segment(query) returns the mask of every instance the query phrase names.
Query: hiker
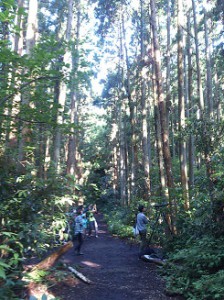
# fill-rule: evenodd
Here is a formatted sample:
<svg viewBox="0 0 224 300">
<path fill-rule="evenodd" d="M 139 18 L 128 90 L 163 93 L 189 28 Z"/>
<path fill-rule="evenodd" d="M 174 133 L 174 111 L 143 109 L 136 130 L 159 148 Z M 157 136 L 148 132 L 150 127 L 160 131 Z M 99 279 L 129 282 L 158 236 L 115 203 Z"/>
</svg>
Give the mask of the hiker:
<svg viewBox="0 0 224 300">
<path fill-rule="evenodd" d="M 77 242 L 77 245 L 75 247 L 75 253 L 78 255 L 83 255 L 82 251 L 81 253 L 81 248 L 83 243 L 83 239 L 84 223 L 82 215 L 83 213 L 83 208 L 81 207 L 76 210 L 77 215 L 75 219 L 74 237 L 74 243 Z"/>
<path fill-rule="evenodd" d="M 146 249 L 147 245 L 147 237 L 146 239 L 147 233 L 147 225 L 149 221 L 145 214 L 146 209 L 144 205 L 139 205 L 138 210 L 139 211 L 137 215 L 136 225 L 138 230 L 139 230 L 140 240 L 141 240 L 139 250 L 139 255 L 138 253 L 139 258 L 141 257 L 141 253 Z"/>
<path fill-rule="evenodd" d="M 85 209 L 82 214 L 82 217 L 83 221 L 82 219 L 83 223 L 83 235 L 85 239 L 85 237 L 87 232 L 88 222 L 86 215 Z"/>
<path fill-rule="evenodd" d="M 94 216 L 94 212 L 95 213 L 97 212 L 96 207 L 95 205 L 90 205 L 87 212 L 86 211 L 86 215 L 88 222 L 88 235 L 91 236 L 92 232 L 93 229 L 95 232 L 95 237 L 98 238 L 98 225 L 96 220 Z"/>
</svg>

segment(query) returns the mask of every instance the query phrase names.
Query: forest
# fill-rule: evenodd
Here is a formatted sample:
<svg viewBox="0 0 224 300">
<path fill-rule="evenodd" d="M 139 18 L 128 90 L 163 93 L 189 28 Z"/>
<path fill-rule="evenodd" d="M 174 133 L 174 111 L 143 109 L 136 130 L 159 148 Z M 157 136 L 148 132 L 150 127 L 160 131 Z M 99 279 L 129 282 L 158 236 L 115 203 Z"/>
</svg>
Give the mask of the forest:
<svg viewBox="0 0 224 300">
<path fill-rule="evenodd" d="M 224 1 L 218 0 L 0 0 L 0 182 L 0 299 L 19 299 L 18 292 L 24 285 L 22 278 L 23 263 L 26 258 L 33 256 L 39 257 L 66 239 L 67 214 L 78 205 L 95 204 L 104 214 L 111 232 L 127 239 L 132 238 L 132 228 L 139 203 L 147 205 L 150 222 L 149 234 L 153 233 L 151 243 L 163 248 L 168 253 L 169 261 L 163 270 L 167 290 L 171 293 L 182 295 L 186 299 L 224 299 L 224 100 L 223 96 L 224 84 Z M 157 220 L 158 209 L 163 217 Z"/>
</svg>

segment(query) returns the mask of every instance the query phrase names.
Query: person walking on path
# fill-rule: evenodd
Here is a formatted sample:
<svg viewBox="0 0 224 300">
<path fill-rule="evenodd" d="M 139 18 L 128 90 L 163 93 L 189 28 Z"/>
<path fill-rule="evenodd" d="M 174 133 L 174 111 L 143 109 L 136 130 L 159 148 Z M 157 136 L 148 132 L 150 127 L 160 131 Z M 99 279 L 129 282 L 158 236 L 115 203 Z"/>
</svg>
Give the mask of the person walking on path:
<svg viewBox="0 0 224 300">
<path fill-rule="evenodd" d="M 83 209 L 81 208 L 80 207 L 77 211 L 77 215 L 75 219 L 74 237 L 74 243 L 78 242 L 77 243 L 77 245 L 75 247 L 75 253 L 78 255 L 83 255 L 82 251 L 81 253 L 81 248 L 84 240 L 83 236 L 84 228 L 84 220 L 82 215 L 83 213 Z"/>
<path fill-rule="evenodd" d="M 139 255 L 138 253 L 139 259 L 146 248 L 147 246 L 147 225 L 149 221 L 145 214 L 146 209 L 144 205 L 139 205 L 138 210 L 139 211 L 137 215 L 136 225 L 138 230 L 139 230 L 140 240 L 141 240 L 139 250 Z"/>
<path fill-rule="evenodd" d="M 93 229 L 95 232 L 95 237 L 98 238 L 98 225 L 96 220 L 94 216 L 94 213 L 96 213 L 96 209 L 92 204 L 91 206 L 90 204 L 89 209 L 86 213 L 86 215 L 88 222 L 88 235 L 91 236 Z"/>
</svg>

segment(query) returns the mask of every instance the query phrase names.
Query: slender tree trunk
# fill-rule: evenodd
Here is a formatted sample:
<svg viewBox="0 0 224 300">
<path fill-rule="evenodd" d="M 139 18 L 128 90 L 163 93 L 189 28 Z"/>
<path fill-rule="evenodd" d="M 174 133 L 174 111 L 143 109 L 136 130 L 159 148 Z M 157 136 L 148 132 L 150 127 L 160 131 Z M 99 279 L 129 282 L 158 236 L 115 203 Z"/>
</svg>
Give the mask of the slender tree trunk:
<svg viewBox="0 0 224 300">
<path fill-rule="evenodd" d="M 10 142 L 17 142 L 18 120 L 17 122 L 15 118 L 18 113 L 19 113 L 19 109 L 21 100 L 21 95 L 20 93 L 16 95 L 15 95 L 12 100 L 12 104 L 6 109 L 5 113 L 9 118 L 8 127 L 7 125 L 5 140 L 6 144 L 5 145 L 6 152 L 10 146 Z M 19 0 L 18 3 L 17 14 L 16 15 L 15 22 L 16 26 L 20 29 L 20 35 L 16 34 L 14 35 L 13 44 L 13 50 L 20 55 L 22 55 L 23 45 L 23 36 L 22 25 L 23 20 L 22 16 L 18 12 L 23 8 L 24 4 L 24 0 Z M 12 89 L 17 88 L 19 88 L 21 82 L 19 78 L 21 73 L 21 71 L 16 69 L 13 69 L 11 75 L 11 80 L 8 80 Z"/>
<path fill-rule="evenodd" d="M 200 65 L 200 61 L 199 56 L 200 58 L 199 50 L 198 31 L 197 21 L 196 14 L 195 0 L 192 0 L 192 5 L 194 21 L 194 29 L 195 45 L 196 57 L 197 75 L 197 94 L 199 101 L 199 109 L 200 107 L 199 116 L 200 116 L 204 114 L 204 100 L 202 84 L 201 74 Z"/>
<path fill-rule="evenodd" d="M 77 17 L 76 28 L 75 44 L 72 62 L 72 68 L 73 72 L 72 73 L 71 84 L 70 103 L 71 101 L 70 108 L 70 120 L 71 124 L 76 125 L 78 124 L 77 108 L 78 106 L 78 94 L 77 96 L 78 90 L 78 78 L 77 74 L 79 62 L 79 45 L 80 25 L 81 21 L 80 16 L 80 6 L 78 2 L 77 5 L 77 12 L 76 19 Z M 77 156 L 77 130 L 73 128 L 71 133 L 69 137 L 68 147 L 67 170 L 67 174 L 74 175 L 76 175 L 78 166 L 78 162 L 76 158 Z M 70 15 L 71 22 L 69 22 L 69 27 L 71 27 L 73 18 L 73 14 L 71 13 L 73 10 L 73 0 L 70 0 L 69 2 L 70 12 L 71 10 Z"/>
<path fill-rule="evenodd" d="M 171 57 L 170 59 L 171 52 L 170 54 L 171 42 L 170 32 L 171 22 L 170 4 L 170 0 L 167 0 L 167 42 L 166 61 L 166 102 L 167 120 L 169 125 L 169 113 L 171 106 L 171 86 L 170 74 L 171 70 L 170 65 Z"/>
<path fill-rule="evenodd" d="M 29 55 L 30 55 L 31 51 L 35 45 L 36 42 L 38 38 L 38 21 L 37 17 L 38 9 L 38 0 L 29 0 L 29 8 L 27 25 L 26 40 L 26 54 Z"/>
<path fill-rule="evenodd" d="M 119 168 L 118 163 L 118 140 L 119 142 L 118 134 L 119 136 L 118 127 L 118 122 L 117 118 L 118 118 L 117 104 L 117 99 L 114 99 L 115 104 L 114 105 L 114 110 L 112 113 L 112 123 L 111 128 L 110 141 L 112 145 L 113 149 L 112 154 L 113 152 L 112 162 L 113 166 L 112 183 L 114 197 L 116 197 L 116 192 L 118 189 L 118 172 Z"/>
<path fill-rule="evenodd" d="M 158 40 L 157 28 L 156 19 L 156 15 L 155 0 L 150 0 L 151 12 L 151 23 L 153 35 L 154 61 L 155 65 L 156 87 L 156 91 L 160 117 L 161 127 L 161 133 L 163 152 L 164 163 L 167 181 L 167 185 L 169 190 L 169 197 L 170 207 L 172 228 L 175 232 L 175 223 L 176 207 L 176 203 L 173 210 L 171 201 L 176 199 L 172 199 L 171 190 L 174 186 L 172 171 L 172 163 L 169 145 L 169 133 L 167 125 L 166 114 L 166 109 L 163 92 L 162 85 L 161 62 L 159 45 Z"/>
<path fill-rule="evenodd" d="M 185 129 L 185 103 L 183 90 L 184 86 L 184 79 L 183 66 L 184 62 L 183 57 L 183 34 L 182 30 L 183 26 L 183 7 L 182 0 L 178 0 L 178 25 L 177 23 L 178 31 L 178 86 L 178 91 L 179 113 L 179 132 L 182 136 Z M 184 136 L 180 141 L 180 162 L 181 180 L 185 210 L 189 210 L 189 190 L 188 186 L 187 165 L 187 150 L 185 138 Z"/>
<path fill-rule="evenodd" d="M 188 93 L 188 118 L 192 118 L 194 115 L 193 106 L 192 91 L 193 93 L 192 87 L 193 83 L 192 78 L 192 72 L 193 70 L 191 57 L 192 55 L 190 39 L 190 32 L 191 28 L 190 19 L 190 12 L 188 12 L 187 19 L 187 54 L 188 74 L 188 82 L 187 80 L 188 87 L 187 85 Z M 195 162 L 194 153 L 194 138 L 193 134 L 190 134 L 189 139 L 189 186 L 192 188 L 194 185 L 194 160 Z"/>
<path fill-rule="evenodd" d="M 130 179 L 130 202 L 135 195 L 136 191 L 136 182 L 135 184 L 136 178 L 136 168 L 138 160 L 137 155 L 136 132 L 136 123 L 135 108 L 135 104 L 133 99 L 132 98 L 132 94 L 130 84 L 130 69 L 129 60 L 128 49 L 126 43 L 126 31 L 125 26 L 124 17 L 122 14 L 122 28 L 124 40 L 124 50 L 125 52 L 127 76 L 125 85 L 127 94 L 128 102 L 130 114 L 131 134 L 131 158 Z"/>
<path fill-rule="evenodd" d="M 141 77 L 141 99 L 142 121 L 142 144 L 143 162 L 142 160 L 144 171 L 144 186 L 145 191 L 143 196 L 145 200 L 148 200 L 150 195 L 150 173 L 149 166 L 148 145 L 148 136 L 147 117 L 146 96 L 146 80 L 144 74 L 144 68 L 142 68 Z M 145 25 L 144 8 L 144 0 L 140 0 L 141 10 L 141 57 L 142 63 L 145 59 L 145 33 L 146 29 L 144 23 Z"/>
<path fill-rule="evenodd" d="M 154 68 L 153 69 L 153 88 L 154 108 L 154 112 L 155 126 L 156 142 L 156 146 L 158 161 L 159 170 L 160 188 L 160 194 L 161 196 L 166 198 L 167 201 L 169 201 L 169 196 L 168 191 L 166 178 L 164 170 L 163 152 L 162 148 L 161 129 L 161 124 L 159 111 L 157 97 L 155 85 L 156 85 L 155 75 Z"/>
<path fill-rule="evenodd" d="M 122 91 L 124 83 L 124 68 L 125 64 L 124 59 L 124 53 L 122 35 L 123 30 L 122 29 L 122 15 L 121 15 L 119 27 L 119 41 L 120 45 L 119 50 L 119 68 L 118 73 L 121 79 L 120 85 L 119 83 L 118 86 L 118 98 L 119 104 L 118 102 L 119 112 L 119 141 L 120 151 L 119 155 L 120 163 L 120 193 L 121 205 L 125 206 L 128 204 L 127 183 L 127 171 L 126 166 L 127 168 L 126 158 L 127 160 L 126 151 L 125 126 L 125 98 L 123 95 Z"/>
<path fill-rule="evenodd" d="M 166 112 L 163 92 L 162 87 L 161 63 L 160 53 L 158 41 L 157 30 L 156 19 L 155 4 L 154 0 L 151 0 L 151 14 L 152 22 L 153 40 L 154 50 L 155 68 L 156 82 L 156 86 L 157 96 L 159 104 L 159 110 L 161 121 L 161 132 L 163 147 L 163 154 L 164 160 L 167 179 L 167 183 L 170 188 L 174 187 L 173 177 L 172 172 L 172 164 L 169 146 L 169 132 L 167 126 L 166 116 Z"/>
<path fill-rule="evenodd" d="M 213 120 L 214 114 L 213 102 L 212 91 L 212 79 L 211 60 L 211 55 L 212 49 L 211 51 L 212 43 L 209 36 L 209 29 L 211 29 L 209 25 L 211 20 L 209 19 L 208 14 L 206 10 L 206 8 L 204 8 L 204 18 L 205 38 L 205 44 L 206 64 L 206 71 L 207 69 L 206 76 L 206 98 L 207 110 L 207 114 L 208 118 L 212 118 Z"/>
<path fill-rule="evenodd" d="M 60 164 L 61 148 L 62 140 L 61 125 L 63 124 L 64 114 L 64 110 L 66 101 L 67 91 L 67 85 L 65 81 L 66 80 L 62 80 L 59 86 L 58 97 L 57 101 L 59 106 L 56 119 L 57 126 L 55 130 L 54 140 L 53 147 L 53 161 L 55 169 L 59 174 L 60 168 Z M 72 0 L 68 1 L 68 15 L 66 29 L 65 37 L 65 41 L 68 42 L 70 41 L 71 37 L 72 22 L 73 16 L 71 8 L 73 4 Z M 63 58 L 63 61 L 65 65 L 70 64 L 71 66 L 71 53 L 67 46 L 67 48 Z M 64 73 L 66 73 L 68 67 L 64 67 Z"/>
<path fill-rule="evenodd" d="M 123 115 L 124 109 L 124 107 L 122 100 L 119 109 L 119 134 L 120 132 L 119 137 L 120 151 L 119 155 L 120 161 L 120 192 L 121 204 L 122 206 L 126 206 L 127 204 L 127 186 L 126 167 L 126 155 L 125 138 L 125 134 L 124 130 L 125 130 Z"/>
<path fill-rule="evenodd" d="M 37 41 L 38 37 L 38 0 L 30 0 L 29 2 L 28 17 L 27 21 L 26 40 L 26 53 L 29 57 L 31 53 L 31 52 Z M 19 127 L 18 131 L 19 135 L 18 150 L 18 160 L 20 164 L 19 163 L 18 168 L 19 172 L 21 170 L 23 166 L 23 162 L 25 158 L 25 154 L 24 150 L 27 138 L 27 133 L 29 134 L 31 133 L 30 129 L 27 128 L 28 124 L 25 124 L 21 122 L 19 122 Z M 31 91 L 28 90 L 24 91 L 21 97 L 21 105 L 29 105 L 30 99 L 30 92 Z"/>
</svg>

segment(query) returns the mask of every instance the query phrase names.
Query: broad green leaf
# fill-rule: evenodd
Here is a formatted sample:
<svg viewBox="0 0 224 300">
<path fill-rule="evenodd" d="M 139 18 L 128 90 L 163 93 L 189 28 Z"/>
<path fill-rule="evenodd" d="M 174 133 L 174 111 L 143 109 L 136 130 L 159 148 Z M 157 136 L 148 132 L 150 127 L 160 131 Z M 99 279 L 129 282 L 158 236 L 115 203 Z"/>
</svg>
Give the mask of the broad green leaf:
<svg viewBox="0 0 224 300">
<path fill-rule="evenodd" d="M 0 278 L 6 279 L 6 275 L 4 270 L 0 265 Z"/>
</svg>

